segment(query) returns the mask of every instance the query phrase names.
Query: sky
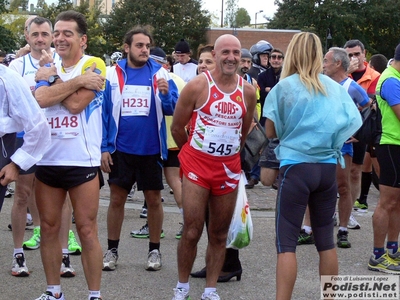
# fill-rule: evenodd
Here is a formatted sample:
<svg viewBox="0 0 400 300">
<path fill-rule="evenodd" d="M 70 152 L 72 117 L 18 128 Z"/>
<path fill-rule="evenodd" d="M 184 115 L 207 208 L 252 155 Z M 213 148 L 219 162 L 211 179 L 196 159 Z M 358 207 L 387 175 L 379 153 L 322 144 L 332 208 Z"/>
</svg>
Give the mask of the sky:
<svg viewBox="0 0 400 300">
<path fill-rule="evenodd" d="M 251 18 L 251 24 L 254 24 L 255 20 L 255 13 L 263 9 L 263 12 L 257 14 L 257 23 L 265 23 L 264 15 L 267 17 L 273 17 L 273 15 L 276 11 L 277 7 L 274 4 L 274 0 L 238 0 L 238 8 L 245 8 L 249 14 Z M 202 0 L 203 8 L 208 10 L 212 13 L 218 16 L 218 24 L 222 23 L 221 22 L 220 18 L 221 14 L 222 1 L 224 1 L 224 11 L 227 4 L 225 4 L 226 0 Z M 224 19 L 225 17 L 225 10 L 224 12 Z"/>
<path fill-rule="evenodd" d="M 274 0 L 238 0 L 238 8 L 245 8 L 249 14 L 251 18 L 251 24 L 254 24 L 255 20 L 255 13 L 263 9 L 263 12 L 257 14 L 257 23 L 265 23 L 263 16 L 269 17 L 273 17 L 273 15 L 276 11 L 277 7 L 274 4 Z M 226 0 L 202 0 L 203 8 L 209 10 L 210 12 L 218 17 L 217 24 L 220 24 L 222 1 L 224 1 L 224 17 L 225 19 Z M 55 3 L 57 0 L 46 0 L 47 4 Z M 37 0 L 30 0 L 30 3 L 34 3 L 36 5 Z"/>
</svg>

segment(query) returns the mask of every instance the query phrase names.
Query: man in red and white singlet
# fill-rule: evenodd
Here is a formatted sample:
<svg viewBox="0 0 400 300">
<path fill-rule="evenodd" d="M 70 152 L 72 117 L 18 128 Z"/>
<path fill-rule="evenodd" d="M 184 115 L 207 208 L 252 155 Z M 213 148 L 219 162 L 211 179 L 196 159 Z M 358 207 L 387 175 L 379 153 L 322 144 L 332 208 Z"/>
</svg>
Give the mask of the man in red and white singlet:
<svg viewBox="0 0 400 300">
<path fill-rule="evenodd" d="M 178 247 L 178 261 L 179 281 L 174 291 L 176 296 L 172 299 L 186 299 L 189 293 L 189 277 L 196 254 L 197 245 L 202 233 L 207 206 L 209 210 L 209 225 L 208 230 L 209 242 L 207 252 L 207 273 L 206 288 L 202 300 L 209 296 L 218 297 L 216 290 L 216 284 L 224 260 L 226 237 L 236 202 L 237 190 L 241 170 L 240 157 L 240 149 L 244 144 L 253 116 L 256 103 L 256 97 L 254 88 L 242 78 L 236 74 L 241 55 L 241 46 L 239 40 L 232 35 L 221 35 L 217 40 L 212 54 L 216 62 L 215 70 L 201 74 L 190 81 L 181 93 L 175 111 L 171 132 L 177 144 L 181 149 L 179 157 L 183 174 L 182 183 L 182 196 L 184 216 L 184 225 L 183 234 Z M 189 137 L 187 136 L 185 128 L 189 122 Z"/>
</svg>

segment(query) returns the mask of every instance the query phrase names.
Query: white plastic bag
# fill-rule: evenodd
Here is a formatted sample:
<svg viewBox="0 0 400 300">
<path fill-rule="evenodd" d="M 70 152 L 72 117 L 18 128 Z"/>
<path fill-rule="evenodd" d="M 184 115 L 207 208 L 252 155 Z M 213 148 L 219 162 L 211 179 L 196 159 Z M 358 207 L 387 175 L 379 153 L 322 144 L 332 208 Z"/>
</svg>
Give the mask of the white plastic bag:
<svg viewBox="0 0 400 300">
<path fill-rule="evenodd" d="M 253 233 L 253 225 L 251 217 L 250 210 L 245 189 L 245 185 L 247 181 L 244 172 L 242 171 L 239 183 L 236 205 L 231 222 L 228 233 L 226 245 L 226 248 L 240 249 L 248 246 L 252 239 Z"/>
</svg>

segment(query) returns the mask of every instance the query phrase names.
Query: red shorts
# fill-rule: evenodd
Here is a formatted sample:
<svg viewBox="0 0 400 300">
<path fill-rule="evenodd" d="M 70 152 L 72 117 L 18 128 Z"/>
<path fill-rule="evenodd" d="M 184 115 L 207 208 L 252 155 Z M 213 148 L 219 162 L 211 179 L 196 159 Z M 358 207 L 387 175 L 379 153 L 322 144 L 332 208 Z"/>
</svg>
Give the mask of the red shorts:
<svg viewBox="0 0 400 300">
<path fill-rule="evenodd" d="M 218 196 L 228 194 L 236 190 L 240 177 L 241 170 L 240 153 L 230 156 L 217 157 L 202 153 L 192 148 L 186 143 L 182 148 L 178 157 L 181 165 L 181 172 L 192 182 L 209 190 L 210 190 L 211 194 Z"/>
</svg>

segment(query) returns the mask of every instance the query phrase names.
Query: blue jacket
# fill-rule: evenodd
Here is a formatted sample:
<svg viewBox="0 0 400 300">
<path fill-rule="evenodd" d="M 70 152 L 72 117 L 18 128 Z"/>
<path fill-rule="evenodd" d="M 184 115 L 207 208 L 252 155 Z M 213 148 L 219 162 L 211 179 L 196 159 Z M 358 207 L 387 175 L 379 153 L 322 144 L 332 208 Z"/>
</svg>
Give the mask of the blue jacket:
<svg viewBox="0 0 400 300">
<path fill-rule="evenodd" d="M 116 66 L 107 70 L 106 79 L 106 86 L 104 94 L 103 109 L 102 120 L 103 118 L 103 127 L 101 151 L 106 152 L 114 153 L 116 149 L 116 141 L 121 111 L 121 106 L 122 96 L 120 89 L 117 72 L 117 68 L 119 68 L 124 76 L 124 85 L 127 81 L 127 75 L 125 71 L 127 60 L 126 59 L 119 61 Z M 164 115 L 173 115 L 177 100 L 179 95 L 177 87 L 166 70 L 157 63 L 150 59 L 149 59 L 146 64 L 150 69 L 152 76 L 152 88 L 155 98 L 158 128 L 161 153 L 163 159 L 166 160 L 168 151 L 166 140 L 166 128 Z M 164 78 L 168 81 L 169 87 L 169 91 L 166 96 L 159 92 L 156 82 L 158 78 Z"/>
</svg>

